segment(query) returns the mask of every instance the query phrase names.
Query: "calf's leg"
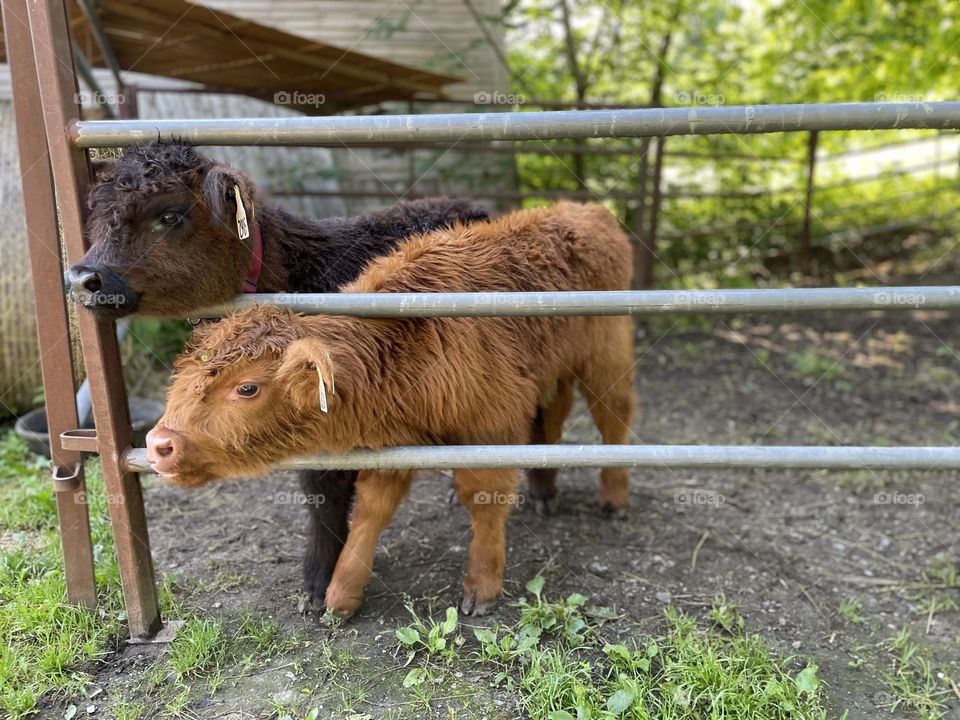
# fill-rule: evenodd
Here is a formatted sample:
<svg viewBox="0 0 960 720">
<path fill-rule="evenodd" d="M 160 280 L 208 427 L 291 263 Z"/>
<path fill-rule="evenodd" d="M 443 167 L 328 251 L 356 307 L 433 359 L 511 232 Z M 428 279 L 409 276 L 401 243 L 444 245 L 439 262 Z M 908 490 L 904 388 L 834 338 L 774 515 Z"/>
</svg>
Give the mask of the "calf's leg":
<svg viewBox="0 0 960 720">
<path fill-rule="evenodd" d="M 298 474 L 309 512 L 307 545 L 303 566 L 304 589 L 298 607 L 301 614 L 320 608 L 348 533 L 350 508 L 353 500 L 357 475 L 357 471 L 330 471 L 306 470 Z"/>
<path fill-rule="evenodd" d="M 548 404 L 538 408 L 531 435 L 531 444 L 554 444 L 561 441 L 564 422 L 569 414 L 573 403 L 573 381 L 561 381 L 558 385 L 556 397 Z M 550 514 L 552 502 L 556 495 L 556 486 L 557 468 L 534 468 L 527 471 L 528 495 L 534 509 L 538 514 L 546 516 Z"/>
<path fill-rule="evenodd" d="M 354 509 L 350 531 L 326 592 L 326 607 L 335 614 L 344 617 L 352 615 L 360 606 L 364 590 L 371 577 L 375 551 L 381 531 L 390 523 L 397 508 L 408 493 L 413 473 L 409 471 L 389 472 L 361 472 L 356 484 L 357 499 Z"/>
<path fill-rule="evenodd" d="M 457 470 L 454 479 L 461 503 L 471 513 L 472 537 L 469 549 L 461 612 L 466 615 L 484 615 L 492 609 L 501 592 L 505 560 L 506 517 L 516 500 L 519 473 L 515 470 Z"/>
<path fill-rule="evenodd" d="M 597 343 L 597 351 L 583 370 L 580 377 L 582 390 L 593 418 L 601 434 L 604 444 L 629 444 L 635 404 L 634 363 L 632 338 L 633 328 L 629 318 L 611 318 L 604 341 Z M 623 515 L 629 503 L 629 470 L 625 468 L 604 468 L 601 472 L 601 482 L 599 499 L 601 510 L 608 515 Z"/>
</svg>

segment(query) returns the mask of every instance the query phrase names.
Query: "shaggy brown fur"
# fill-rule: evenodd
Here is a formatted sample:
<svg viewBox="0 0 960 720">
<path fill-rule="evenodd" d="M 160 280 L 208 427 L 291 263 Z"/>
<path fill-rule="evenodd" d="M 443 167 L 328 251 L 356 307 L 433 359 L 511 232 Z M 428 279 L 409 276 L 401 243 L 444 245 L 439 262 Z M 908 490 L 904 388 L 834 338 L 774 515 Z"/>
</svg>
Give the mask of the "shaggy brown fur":
<svg viewBox="0 0 960 720">
<path fill-rule="evenodd" d="M 336 292 L 340 286 L 355 279 L 370 259 L 390 253 L 401 240 L 433 229 L 488 219 L 486 209 L 470 201 L 456 198 L 432 198 L 398 203 L 383 211 L 355 217 L 314 219 L 293 215 L 263 202 L 250 178 L 238 170 L 216 163 L 187 144 L 155 142 L 127 149 L 89 194 L 90 215 L 86 228 L 91 247 L 82 260 L 66 273 L 72 297 L 99 314 L 113 317 L 131 314 L 183 317 L 200 308 L 228 301 L 241 290 L 252 257 L 251 240 L 239 240 L 235 219 L 236 209 L 234 186 L 239 187 L 246 210 L 260 227 L 263 246 L 263 264 L 258 290 L 262 292 Z M 322 599 L 348 531 L 348 519 L 357 473 L 341 471 L 302 471 L 299 479 L 305 495 L 325 495 L 325 503 L 310 506 L 308 541 L 304 561 L 303 611 Z M 553 493 L 551 478 L 534 485 Z M 91 271 L 97 273 L 96 285 L 87 287 Z"/>
<path fill-rule="evenodd" d="M 177 363 L 165 416 L 149 438 L 149 455 L 156 471 L 181 485 L 199 485 L 216 477 L 256 473 L 288 457 L 323 450 L 335 452 L 400 445 L 527 443 L 538 405 L 559 392 L 566 399 L 551 405 L 567 411 L 570 385 L 578 382 L 606 444 L 627 443 L 633 409 L 632 321 L 625 317 L 367 319 L 325 316 L 303 317 L 263 305 L 207 327 Z M 373 292 L 619 290 L 630 286 L 630 247 L 615 218 L 601 206 L 564 203 L 552 207 L 518 212 L 494 222 L 433 232 L 404 242 L 396 252 L 371 264 L 360 278 L 342 291 Z M 519 475 L 513 470 L 456 471 L 455 482 L 461 502 L 472 514 L 473 528 L 462 608 L 467 614 L 486 610 L 500 593 L 504 560 L 504 527 Z M 406 492 L 411 473 L 366 474 L 360 481 L 351 532 L 326 595 L 327 607 L 349 614 L 358 607 L 369 574 L 377 538 Z M 628 500 L 627 470 L 606 468 L 601 475 L 601 501 L 622 508 Z M 320 383 L 324 385 L 330 412 L 320 410 Z"/>
</svg>

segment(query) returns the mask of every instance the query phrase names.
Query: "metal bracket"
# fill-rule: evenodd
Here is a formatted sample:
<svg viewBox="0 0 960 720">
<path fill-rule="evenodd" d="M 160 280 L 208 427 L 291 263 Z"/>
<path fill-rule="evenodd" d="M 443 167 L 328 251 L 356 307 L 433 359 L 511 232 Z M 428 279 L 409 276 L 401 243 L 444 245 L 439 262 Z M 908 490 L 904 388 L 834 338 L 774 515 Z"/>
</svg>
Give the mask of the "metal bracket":
<svg viewBox="0 0 960 720">
<path fill-rule="evenodd" d="M 167 644 L 173 641 L 177 633 L 186 621 L 180 620 L 171 620 L 165 622 L 159 631 L 153 635 L 148 637 L 131 637 L 127 640 L 127 644 L 132 645 L 161 644 Z"/>
<path fill-rule="evenodd" d="M 54 465 L 52 476 L 53 474 L 54 487 L 56 492 L 63 492 L 74 491 L 79 487 L 82 468 L 82 464 L 78 462 L 71 465 Z"/>
<path fill-rule="evenodd" d="M 76 429 L 63 432 L 60 435 L 60 439 L 61 447 L 65 450 L 77 451 L 93 453 L 98 453 L 99 451 L 97 434 L 95 429 Z"/>
</svg>

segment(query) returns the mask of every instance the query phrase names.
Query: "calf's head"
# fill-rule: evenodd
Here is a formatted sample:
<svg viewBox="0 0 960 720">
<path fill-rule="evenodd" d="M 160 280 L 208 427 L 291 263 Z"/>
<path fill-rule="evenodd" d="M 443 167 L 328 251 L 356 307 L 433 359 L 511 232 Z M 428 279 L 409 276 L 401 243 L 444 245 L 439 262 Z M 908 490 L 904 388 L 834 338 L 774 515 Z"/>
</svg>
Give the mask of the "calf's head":
<svg viewBox="0 0 960 720">
<path fill-rule="evenodd" d="M 154 471 L 179 486 L 198 486 L 220 477 L 238 476 L 261 472 L 277 461 L 322 448 L 324 429 L 337 419 L 336 407 L 350 387 L 336 387 L 335 371 L 330 354 L 319 339 L 305 336 L 306 319 L 272 306 L 259 306 L 198 328 L 189 347 L 177 361 L 164 415 L 147 436 L 148 459 Z"/>
<path fill-rule="evenodd" d="M 117 318 L 134 312 L 156 316 L 180 315 L 204 306 L 227 301 L 239 292 L 251 259 L 252 243 L 239 237 L 236 220 L 238 191 L 249 219 L 255 190 L 247 177 L 230 168 L 216 164 L 185 144 L 156 142 L 126 149 L 106 177 L 92 188 L 89 197 L 90 212 L 86 227 L 90 248 L 83 258 L 65 272 L 65 284 L 72 299 L 99 314 Z"/>
</svg>

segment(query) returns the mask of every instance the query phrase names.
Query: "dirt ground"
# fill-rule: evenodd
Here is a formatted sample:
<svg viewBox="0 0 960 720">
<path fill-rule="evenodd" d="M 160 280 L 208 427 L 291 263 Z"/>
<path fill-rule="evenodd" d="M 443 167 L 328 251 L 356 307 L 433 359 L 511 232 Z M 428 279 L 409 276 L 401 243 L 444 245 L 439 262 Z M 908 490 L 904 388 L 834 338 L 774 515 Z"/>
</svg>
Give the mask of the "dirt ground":
<svg viewBox="0 0 960 720">
<path fill-rule="evenodd" d="M 506 596 L 492 618 L 510 622 L 516 614 L 509 602 L 538 571 L 546 575 L 548 592 L 559 595 L 575 592 L 624 613 L 623 634 L 657 627 L 668 603 L 702 617 L 719 593 L 738 606 L 748 628 L 785 654 L 818 662 L 831 718 L 918 717 L 914 711 L 882 709 L 894 699 L 882 677 L 893 669 L 892 639 L 906 625 L 935 670 L 960 677 L 960 592 L 948 574 L 959 565 L 960 488 L 956 472 L 643 471 L 633 472 L 630 515 L 623 519 L 604 519 L 597 508 L 594 471 L 562 471 L 559 502 L 552 517 L 541 517 L 521 506 L 510 519 Z M 455 686 L 429 709 L 411 707 L 398 691 L 403 674 L 393 629 L 409 622 L 408 601 L 424 616 L 456 604 L 469 536 L 468 514 L 447 502 L 449 481 L 442 473 L 425 473 L 382 541 L 371 586 L 359 615 L 334 631 L 296 613 L 306 509 L 282 502 L 297 483 L 289 476 L 222 482 L 193 493 L 150 480 L 145 495 L 157 571 L 175 578 L 185 600 L 205 616 L 235 619 L 248 612 L 272 618 L 301 642 L 261 671 L 229 680 L 220 691 L 187 711 L 186 717 L 270 718 L 270 698 L 292 698 L 312 687 L 311 702 L 333 717 L 516 717 L 514 700 L 494 689 L 459 705 Z M 720 318 L 706 322 L 666 319 L 641 327 L 638 340 L 636 443 L 956 445 L 960 434 L 960 326 L 944 312 L 920 312 Z M 110 657 L 97 673 L 96 684 L 111 693 L 126 688 L 136 697 L 140 674 L 163 650 L 133 645 Z M 566 440 L 595 442 L 599 439 L 580 401 L 566 427 Z M 947 717 L 960 717 L 960 695 L 949 694 Z M 54 707 L 47 717 L 63 717 L 63 707 Z M 476 681 L 465 667 L 463 683 Z M 856 612 L 839 613 L 842 602 Z"/>
</svg>

